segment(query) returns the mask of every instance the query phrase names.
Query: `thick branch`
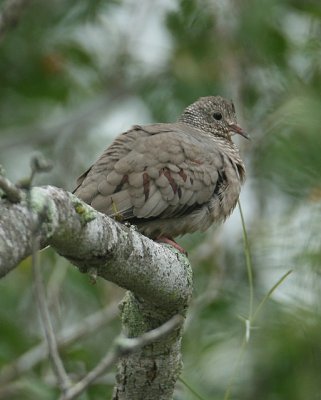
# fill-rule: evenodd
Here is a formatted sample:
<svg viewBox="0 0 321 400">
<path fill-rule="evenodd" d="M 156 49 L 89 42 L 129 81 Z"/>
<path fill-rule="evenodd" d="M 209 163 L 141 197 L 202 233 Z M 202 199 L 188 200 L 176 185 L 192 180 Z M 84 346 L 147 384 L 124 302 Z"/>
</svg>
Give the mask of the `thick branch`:
<svg viewBox="0 0 321 400">
<path fill-rule="evenodd" d="M 184 318 L 179 315 L 174 315 L 172 318 L 159 327 L 145 333 L 138 337 L 132 338 L 121 337 L 117 338 L 109 351 L 95 368 L 90 372 L 80 381 L 68 390 L 61 398 L 61 400 L 70 400 L 76 398 L 81 393 L 94 381 L 116 362 L 115 361 L 123 355 L 129 355 L 137 351 L 143 347 L 163 338 L 184 322 Z"/>
<path fill-rule="evenodd" d="M 25 200 L 17 204 L 13 204 L 6 200 L 0 200 L 0 277 L 4 275 L 17 266 L 19 262 L 32 253 L 32 217 L 40 220 L 39 239 L 42 247 L 50 245 L 79 268 L 83 272 L 91 271 L 104 278 L 132 291 L 138 296 L 166 310 L 176 310 L 183 305 L 187 305 L 191 295 L 191 274 L 187 257 L 174 250 L 169 250 L 166 246 L 155 243 L 137 232 L 133 226 L 127 227 L 94 210 L 70 193 L 58 188 L 49 186 L 32 188 L 31 193 L 30 210 Z"/>
<path fill-rule="evenodd" d="M 170 250 L 166 246 L 158 244 L 139 234 L 134 227 L 120 224 L 108 217 L 97 212 L 70 193 L 54 187 L 36 187 L 31 190 L 27 201 L 23 200 L 19 203 L 13 204 L 4 199 L 0 201 L 0 277 L 7 273 L 32 252 L 33 226 L 38 225 L 37 236 L 42 247 L 50 245 L 76 265 L 81 271 L 100 276 L 130 290 L 122 305 L 122 322 L 125 335 L 130 338 L 135 338 L 162 325 L 174 315 L 179 313 L 183 318 L 191 296 L 192 286 L 191 268 L 186 257 L 174 249 Z M 151 344 L 145 346 L 134 353 L 129 352 L 119 359 L 117 382 L 114 393 L 114 400 L 150 400 L 154 399 L 167 400 L 171 399 L 176 381 L 181 371 L 181 354 L 180 350 L 182 331 L 182 326 L 165 337 L 161 337 Z"/>
<path fill-rule="evenodd" d="M 116 377 L 116 384 L 113 395 L 113 400 L 152 400 L 156 399 L 161 400 L 167 400 L 172 399 L 175 384 L 180 374 L 182 366 L 181 351 L 182 325 L 164 338 L 158 340 L 149 345 L 145 346 L 141 351 L 125 355 L 120 360 L 118 364 L 118 373 Z M 123 329 L 128 337 L 132 338 L 144 335 L 144 332 L 157 328 L 167 320 L 170 314 L 166 315 L 166 311 L 152 306 L 143 300 L 136 297 L 131 293 L 127 291 L 127 295 L 123 301 L 122 306 L 122 321 Z"/>
</svg>

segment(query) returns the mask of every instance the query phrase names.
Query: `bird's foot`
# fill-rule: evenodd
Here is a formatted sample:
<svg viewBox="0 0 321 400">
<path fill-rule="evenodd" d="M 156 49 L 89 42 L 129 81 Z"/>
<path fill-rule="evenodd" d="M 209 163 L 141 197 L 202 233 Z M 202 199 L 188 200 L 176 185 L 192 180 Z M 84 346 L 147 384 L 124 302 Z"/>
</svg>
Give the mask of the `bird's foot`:
<svg viewBox="0 0 321 400">
<path fill-rule="evenodd" d="M 187 254 L 186 250 L 179 245 L 172 237 L 159 236 L 155 241 L 161 243 L 169 244 L 170 245 L 176 249 L 183 254 L 187 256 Z"/>
</svg>

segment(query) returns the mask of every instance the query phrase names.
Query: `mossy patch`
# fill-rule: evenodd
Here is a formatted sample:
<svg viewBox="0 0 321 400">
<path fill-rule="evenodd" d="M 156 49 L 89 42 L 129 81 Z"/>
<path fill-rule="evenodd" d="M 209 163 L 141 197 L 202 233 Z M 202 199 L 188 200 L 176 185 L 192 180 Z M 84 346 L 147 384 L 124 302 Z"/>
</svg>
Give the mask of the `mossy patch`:
<svg viewBox="0 0 321 400">
<path fill-rule="evenodd" d="M 73 199 L 72 203 L 76 212 L 79 216 L 81 221 L 84 225 L 93 220 L 96 218 L 95 211 L 89 206 L 83 203 L 77 199 Z"/>
</svg>

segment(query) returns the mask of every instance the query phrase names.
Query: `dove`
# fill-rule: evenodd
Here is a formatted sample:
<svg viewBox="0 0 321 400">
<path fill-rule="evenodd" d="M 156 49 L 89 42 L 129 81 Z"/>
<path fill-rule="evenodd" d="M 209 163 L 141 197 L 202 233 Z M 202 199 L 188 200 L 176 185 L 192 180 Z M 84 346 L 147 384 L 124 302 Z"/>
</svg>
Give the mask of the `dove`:
<svg viewBox="0 0 321 400">
<path fill-rule="evenodd" d="M 74 194 L 97 210 L 121 222 L 128 222 L 136 226 L 139 232 L 152 239 L 171 244 L 183 253 L 183 249 L 173 239 L 178 236 L 208 229 L 211 225 L 221 223 L 231 214 L 237 203 L 242 185 L 245 179 L 245 168 L 238 149 L 231 139 L 235 133 L 247 138 L 249 137 L 237 123 L 234 103 L 219 96 L 209 96 L 200 98 L 186 108 L 175 123 L 159 123 L 147 125 L 135 125 L 127 131 L 120 134 L 93 165 L 78 178 Z"/>
</svg>

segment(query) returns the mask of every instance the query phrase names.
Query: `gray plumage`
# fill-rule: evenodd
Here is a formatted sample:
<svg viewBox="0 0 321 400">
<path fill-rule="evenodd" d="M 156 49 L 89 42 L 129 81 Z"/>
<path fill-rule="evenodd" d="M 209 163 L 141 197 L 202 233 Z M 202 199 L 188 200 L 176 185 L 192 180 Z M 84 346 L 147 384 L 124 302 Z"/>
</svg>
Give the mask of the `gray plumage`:
<svg viewBox="0 0 321 400">
<path fill-rule="evenodd" d="M 201 98 L 185 109 L 178 122 L 137 126 L 119 135 L 100 157 L 77 181 L 78 185 L 74 192 L 77 196 L 97 210 L 123 222 L 127 221 L 137 226 L 139 231 L 149 237 L 155 239 L 161 236 L 172 237 L 195 231 L 205 231 L 211 224 L 224 221 L 236 205 L 245 175 L 244 166 L 237 149 L 230 137 L 235 133 L 247 136 L 237 124 L 233 103 L 218 96 L 210 96 Z"/>
</svg>

